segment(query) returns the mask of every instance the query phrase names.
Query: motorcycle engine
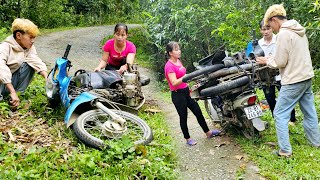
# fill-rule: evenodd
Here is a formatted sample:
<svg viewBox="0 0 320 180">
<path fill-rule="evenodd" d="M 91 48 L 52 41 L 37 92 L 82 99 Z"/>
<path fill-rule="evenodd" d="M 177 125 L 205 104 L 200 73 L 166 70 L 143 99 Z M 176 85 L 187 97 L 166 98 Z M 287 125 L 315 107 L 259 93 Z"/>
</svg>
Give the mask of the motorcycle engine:
<svg viewBox="0 0 320 180">
<path fill-rule="evenodd" d="M 141 94 L 140 96 L 141 91 L 141 87 L 140 87 L 138 79 L 137 74 L 133 73 L 126 73 L 122 76 L 124 76 L 124 82 L 123 87 L 124 85 L 124 91 L 125 101 L 126 105 L 134 107 L 135 106 L 139 105 L 139 104 L 141 101 Z"/>
</svg>

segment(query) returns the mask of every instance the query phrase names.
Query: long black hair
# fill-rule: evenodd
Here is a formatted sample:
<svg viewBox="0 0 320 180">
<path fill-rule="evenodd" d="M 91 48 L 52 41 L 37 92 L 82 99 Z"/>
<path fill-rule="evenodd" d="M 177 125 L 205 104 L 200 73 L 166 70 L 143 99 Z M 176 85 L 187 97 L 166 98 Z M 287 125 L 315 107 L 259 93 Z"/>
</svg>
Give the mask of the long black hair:
<svg viewBox="0 0 320 180">
<path fill-rule="evenodd" d="M 122 23 L 118 23 L 118 25 L 117 23 L 114 29 L 114 34 L 122 29 L 124 29 L 127 35 L 128 33 L 128 29 L 127 25 Z"/>
<path fill-rule="evenodd" d="M 165 55 L 166 60 L 170 58 L 170 56 L 169 52 L 171 52 L 177 47 L 179 47 L 179 43 L 174 41 L 171 41 L 167 44 L 166 49 L 166 57 Z"/>
</svg>

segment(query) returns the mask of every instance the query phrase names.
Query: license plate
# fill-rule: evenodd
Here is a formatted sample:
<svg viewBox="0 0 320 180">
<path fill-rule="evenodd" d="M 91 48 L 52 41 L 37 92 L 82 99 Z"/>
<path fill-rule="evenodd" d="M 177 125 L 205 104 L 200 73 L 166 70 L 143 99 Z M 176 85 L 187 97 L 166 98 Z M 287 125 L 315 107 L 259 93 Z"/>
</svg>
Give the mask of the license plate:
<svg viewBox="0 0 320 180">
<path fill-rule="evenodd" d="M 252 105 L 254 106 L 245 107 L 244 110 L 248 119 L 251 119 L 256 118 L 262 116 L 262 111 L 260 106 L 258 105 Z"/>
</svg>

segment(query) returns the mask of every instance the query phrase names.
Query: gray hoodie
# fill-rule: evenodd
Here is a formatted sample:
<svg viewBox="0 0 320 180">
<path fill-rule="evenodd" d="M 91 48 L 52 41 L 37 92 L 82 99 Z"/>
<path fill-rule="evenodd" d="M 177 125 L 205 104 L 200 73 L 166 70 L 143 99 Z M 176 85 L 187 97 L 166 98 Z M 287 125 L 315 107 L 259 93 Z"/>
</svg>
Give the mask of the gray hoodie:
<svg viewBox="0 0 320 180">
<path fill-rule="evenodd" d="M 22 63 L 25 62 L 29 65 L 37 72 L 43 71 L 47 71 L 47 68 L 45 64 L 38 56 L 35 48 L 34 45 L 29 49 L 23 49 L 16 41 L 13 37 L 13 35 L 7 37 L 0 45 L 0 83 L 5 83 L 3 84 L 11 83 L 12 74 L 19 69 Z"/>
<path fill-rule="evenodd" d="M 309 50 L 309 45 L 308 40 L 305 34 L 305 28 L 300 25 L 297 21 L 293 20 L 289 20 L 284 22 L 281 27 L 277 35 L 276 44 L 276 51 L 274 57 L 268 62 L 268 66 L 275 68 L 279 68 L 281 76 L 281 83 L 282 85 L 298 83 L 312 78 L 314 75 L 311 58 Z"/>
</svg>

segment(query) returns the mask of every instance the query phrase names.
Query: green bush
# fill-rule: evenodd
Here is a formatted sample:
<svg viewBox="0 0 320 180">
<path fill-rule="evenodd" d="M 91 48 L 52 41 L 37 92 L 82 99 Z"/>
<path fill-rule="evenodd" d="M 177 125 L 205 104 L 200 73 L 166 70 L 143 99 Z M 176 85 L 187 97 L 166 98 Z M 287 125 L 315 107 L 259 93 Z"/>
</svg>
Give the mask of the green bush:
<svg viewBox="0 0 320 180">
<path fill-rule="evenodd" d="M 5 28 L 1 28 L 0 31 L 0 41 L 4 40 L 9 34 L 8 30 Z"/>
<path fill-rule="evenodd" d="M 9 28 L 13 20 L 18 17 L 30 19 L 41 28 L 53 28 L 71 26 L 86 26 L 99 25 L 117 22 L 139 21 L 140 19 L 138 15 L 140 6 L 138 0 L 134 0 L 125 2 L 114 0 L 101 0 L 97 1 L 91 0 L 26 0 L 23 1 L 19 0 L 9 0 L 0 2 L 0 26 L 3 27 Z"/>
<path fill-rule="evenodd" d="M 144 10 L 143 16 L 147 25 L 150 36 L 149 42 L 153 42 L 154 45 L 151 54 L 154 55 L 154 64 L 156 68 L 156 72 L 160 74 L 160 80 L 163 79 L 164 51 L 166 44 L 170 41 L 176 41 L 180 42 L 182 53 L 182 59 L 185 66 L 189 72 L 194 71 L 193 63 L 213 53 L 217 48 L 221 48 L 231 52 L 235 52 L 243 50 L 248 42 L 252 39 L 252 30 L 256 30 L 257 38 L 261 37 L 259 30 L 259 24 L 263 17 L 266 10 L 270 5 L 283 2 L 289 19 L 296 19 L 307 28 L 307 33 L 310 43 L 310 49 L 314 65 L 318 67 L 320 55 L 319 48 L 320 25 L 319 20 L 319 2 L 312 0 L 294 0 L 274 1 L 268 0 L 258 1 L 254 0 L 240 1 L 232 1 L 212 0 L 204 2 L 199 0 L 191 2 L 180 0 L 173 1 L 169 0 L 161 0 L 157 1 L 151 1 L 148 5 L 152 7 Z"/>
</svg>

